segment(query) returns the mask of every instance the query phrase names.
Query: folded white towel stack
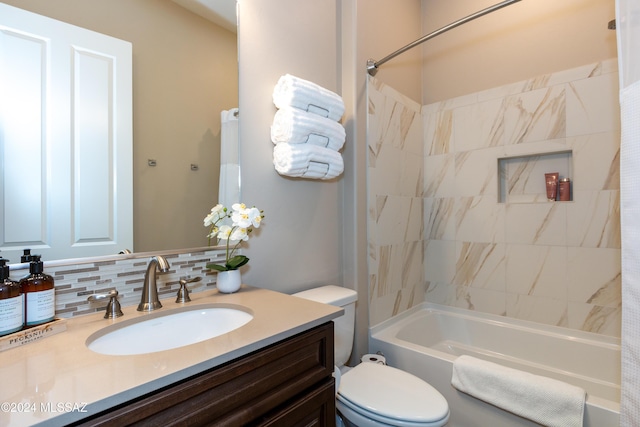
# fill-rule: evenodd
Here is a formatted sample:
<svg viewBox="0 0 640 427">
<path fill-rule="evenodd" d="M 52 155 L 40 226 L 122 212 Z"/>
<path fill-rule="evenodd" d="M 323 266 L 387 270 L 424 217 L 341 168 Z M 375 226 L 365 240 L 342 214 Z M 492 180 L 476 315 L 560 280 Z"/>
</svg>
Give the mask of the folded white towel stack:
<svg viewBox="0 0 640 427">
<path fill-rule="evenodd" d="M 344 128 L 339 122 L 345 110 L 344 102 L 339 95 L 314 83 L 288 74 L 280 77 L 273 91 L 273 102 L 279 109 L 275 115 L 271 130 L 271 140 L 275 144 L 273 162 L 278 173 L 287 176 L 327 180 L 338 176 L 344 171 L 344 162 L 338 150 L 343 147 L 346 135 Z"/>
<path fill-rule="evenodd" d="M 581 427 L 583 423 L 583 416 L 586 393 L 582 388 L 571 385 L 564 382 L 506 367 L 469 356 L 460 356 L 454 362 L 451 384 L 458 390 L 498 407 L 548 427 Z"/>
<path fill-rule="evenodd" d="M 339 123 L 324 117 L 298 109 L 290 107 L 283 107 L 276 112 L 271 129 L 271 138 L 274 143 L 288 143 L 293 144 L 308 143 L 325 147 L 337 151 L 343 147 L 346 135 L 344 127 Z"/>
<path fill-rule="evenodd" d="M 335 121 L 340 120 L 345 110 L 344 102 L 340 96 L 335 93 L 312 82 L 287 74 L 279 79 L 274 89 L 273 96 L 273 101 L 277 108 L 283 108 L 287 106 L 291 106 L 299 109 L 317 114 Z"/>
<path fill-rule="evenodd" d="M 274 148 L 274 165 L 278 173 L 289 176 L 311 178 L 324 180 L 333 178 L 341 174 L 344 169 L 343 159 L 339 153 L 333 150 L 315 145 L 305 144 L 287 144 L 277 144 Z"/>
</svg>

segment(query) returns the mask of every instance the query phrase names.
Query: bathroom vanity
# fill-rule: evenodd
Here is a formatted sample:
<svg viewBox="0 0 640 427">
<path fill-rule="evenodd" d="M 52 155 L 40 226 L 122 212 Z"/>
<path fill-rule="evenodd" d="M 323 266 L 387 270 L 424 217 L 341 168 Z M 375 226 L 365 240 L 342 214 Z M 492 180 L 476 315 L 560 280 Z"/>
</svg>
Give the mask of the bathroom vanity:
<svg viewBox="0 0 640 427">
<path fill-rule="evenodd" d="M 192 295 L 191 305 L 219 305 L 223 307 L 242 307 L 252 313 L 253 319 L 245 325 L 228 333 L 194 344 L 153 353 L 115 356 L 95 353 L 87 348 L 87 338 L 106 327 L 150 314 L 135 311 L 135 307 L 124 307 L 124 317 L 113 320 L 102 319 L 102 313 L 68 320 L 66 331 L 40 341 L 0 353 L 0 375 L 4 379 L 0 389 L 0 401 L 10 403 L 17 411 L 0 412 L 0 425 L 127 425 L 132 424 L 163 425 L 332 425 L 335 421 L 335 398 L 333 374 L 333 319 L 343 313 L 339 308 L 263 289 L 244 287 L 238 293 L 226 295 L 213 290 Z M 185 306 L 170 300 L 162 300 L 163 310 L 173 310 Z"/>
</svg>

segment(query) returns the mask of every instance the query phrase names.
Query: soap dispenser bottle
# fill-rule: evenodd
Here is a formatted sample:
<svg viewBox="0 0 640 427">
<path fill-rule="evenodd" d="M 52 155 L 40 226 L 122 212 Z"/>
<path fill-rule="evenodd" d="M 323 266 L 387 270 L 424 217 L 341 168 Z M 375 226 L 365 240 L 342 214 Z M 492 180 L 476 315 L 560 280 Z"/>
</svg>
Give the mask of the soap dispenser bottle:
<svg viewBox="0 0 640 427">
<path fill-rule="evenodd" d="M 54 281 L 53 277 L 47 274 L 43 273 L 43 263 L 40 255 L 31 255 L 30 264 L 30 274 L 19 281 L 24 296 L 25 308 L 25 326 L 29 327 L 48 322 L 54 319 L 55 311 L 55 298 Z"/>
<path fill-rule="evenodd" d="M 9 266 L 7 264 L 8 260 L 0 257 L 0 337 L 20 330 L 24 327 L 24 307 L 23 296 L 19 283 L 9 278 Z"/>
</svg>

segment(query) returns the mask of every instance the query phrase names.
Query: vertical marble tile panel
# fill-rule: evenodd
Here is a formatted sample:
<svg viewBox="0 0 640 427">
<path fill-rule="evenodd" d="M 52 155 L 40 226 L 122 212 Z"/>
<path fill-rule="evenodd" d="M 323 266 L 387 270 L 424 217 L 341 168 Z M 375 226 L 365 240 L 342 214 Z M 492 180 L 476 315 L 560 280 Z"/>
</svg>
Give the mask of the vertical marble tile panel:
<svg viewBox="0 0 640 427">
<path fill-rule="evenodd" d="M 436 111 L 427 113 L 423 113 L 424 131 L 424 154 L 428 156 L 446 154 L 452 152 L 453 136 L 453 110 L 446 110 L 444 111 Z"/>
<path fill-rule="evenodd" d="M 455 198 L 424 198 L 424 220 L 425 228 L 424 239 L 447 240 L 454 240 L 456 233 L 456 221 Z"/>
<path fill-rule="evenodd" d="M 560 300 L 551 298 L 512 294 L 507 294 L 506 312 L 508 317 L 551 325 L 567 327 L 568 323 L 567 303 L 566 300 Z"/>
<path fill-rule="evenodd" d="M 570 302 L 568 304 L 569 320 L 568 327 L 575 329 L 617 337 L 621 337 L 621 327 L 622 307 L 606 307 L 590 304 Z"/>
<path fill-rule="evenodd" d="M 506 228 L 505 241 L 509 243 L 514 243 L 534 245 L 548 245 L 567 246 L 567 223 L 566 204 L 558 202 L 546 202 L 548 203 L 526 204 L 509 204 L 506 208 Z"/>
<path fill-rule="evenodd" d="M 553 298 L 559 300 L 567 300 L 568 276 L 568 255 L 566 247 L 552 246 L 508 245 L 506 253 L 506 280 L 509 286 L 509 292 L 514 294 Z"/>
<path fill-rule="evenodd" d="M 434 282 L 451 283 L 455 274 L 456 262 L 456 242 L 452 241 L 430 240 L 424 241 L 425 249 L 425 280 L 429 282 Z"/>
<path fill-rule="evenodd" d="M 455 152 L 460 152 L 503 145 L 503 140 L 504 128 L 503 119 L 504 113 L 502 99 L 496 99 L 455 109 L 453 115 L 454 133 L 454 146 Z"/>
<path fill-rule="evenodd" d="M 401 282 L 400 284 L 402 289 L 413 289 L 417 286 L 422 286 L 424 282 L 423 259 L 424 261 L 424 246 L 422 241 L 416 241 L 412 242 L 404 243 L 402 250 L 402 258 L 401 262 L 402 268 Z"/>
<path fill-rule="evenodd" d="M 393 194 L 399 194 L 405 196 L 422 196 L 424 191 L 423 186 L 424 177 L 423 176 L 423 165 L 424 161 L 423 157 L 404 150 L 401 155 L 401 162 L 399 170 L 396 170 L 396 174 L 399 178 L 400 183 L 399 188 L 399 192 Z"/>
<path fill-rule="evenodd" d="M 567 85 L 567 136 L 574 136 L 611 131 L 619 129 L 620 118 L 619 103 L 619 91 L 618 76 L 615 72 L 603 75 L 576 81 Z"/>
<path fill-rule="evenodd" d="M 574 172 L 572 185 L 574 191 L 593 190 L 618 190 L 620 186 L 619 158 L 620 152 L 620 130 L 590 134 L 567 138 L 567 144 L 573 151 Z"/>
<path fill-rule="evenodd" d="M 388 295 L 401 288 L 403 261 L 402 263 L 403 245 L 386 245 L 378 247 L 378 269 L 376 273 L 377 277 L 377 297 Z"/>
<path fill-rule="evenodd" d="M 569 301 L 612 307 L 617 307 L 621 305 L 621 249 L 572 248 L 568 248 L 568 273 L 569 277 L 568 284 L 568 297 Z"/>
<path fill-rule="evenodd" d="M 620 190 L 612 191 L 574 191 L 574 201 L 567 204 L 568 222 L 567 227 L 568 243 L 571 246 L 609 248 L 619 249 L 621 245 L 620 218 Z"/>
<path fill-rule="evenodd" d="M 400 170 L 402 170 L 402 163 L 405 157 L 399 148 L 389 145 L 382 145 L 373 163 L 369 165 L 369 181 L 371 185 L 371 190 L 377 195 L 400 195 L 402 187 Z"/>
<path fill-rule="evenodd" d="M 505 292 L 506 288 L 505 251 L 505 244 L 487 243 L 459 242 L 456 245 L 456 269 L 452 284 Z"/>
<path fill-rule="evenodd" d="M 505 144 L 515 144 L 561 138 L 566 136 L 565 96 L 564 85 L 532 91 L 509 97 L 505 101 L 504 123 L 505 133 Z"/>
<path fill-rule="evenodd" d="M 504 152 L 502 148 L 486 148 L 488 149 L 475 150 L 455 153 L 455 195 L 464 197 L 484 195 L 487 196 L 491 195 L 497 201 L 498 187 L 498 166 L 497 159 L 501 157 Z"/>
<path fill-rule="evenodd" d="M 453 197 L 455 192 L 454 190 L 455 176 L 455 156 L 452 154 L 425 157 L 424 168 L 424 189 L 423 193 L 424 197 Z"/>
<path fill-rule="evenodd" d="M 452 305 L 456 307 L 482 312 L 499 315 L 504 315 L 506 311 L 506 294 L 503 292 L 465 286 L 456 286 L 456 292 L 455 301 Z"/>
<path fill-rule="evenodd" d="M 404 231 L 409 213 L 409 207 L 406 198 L 395 196 L 377 196 L 375 200 L 376 204 L 375 210 L 376 214 L 377 245 L 387 245 L 401 242 L 404 235 Z"/>
<path fill-rule="evenodd" d="M 506 208 L 504 204 L 497 203 L 494 196 L 478 196 L 476 197 L 462 197 L 458 198 L 455 208 L 455 237 L 458 241 L 481 242 L 505 242 L 505 212 Z"/>
</svg>

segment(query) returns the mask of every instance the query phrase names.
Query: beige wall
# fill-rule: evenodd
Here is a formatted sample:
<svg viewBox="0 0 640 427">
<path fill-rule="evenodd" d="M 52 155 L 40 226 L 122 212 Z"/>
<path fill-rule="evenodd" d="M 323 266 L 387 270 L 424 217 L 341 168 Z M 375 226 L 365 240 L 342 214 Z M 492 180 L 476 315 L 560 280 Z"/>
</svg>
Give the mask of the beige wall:
<svg viewBox="0 0 640 427">
<path fill-rule="evenodd" d="M 567 69 L 616 57 L 615 31 L 607 30 L 607 22 L 615 18 L 614 0 L 529 0 L 516 3 L 450 31 L 423 44 L 423 103 L 427 104 L 527 79 L 531 77 Z M 498 2 L 494 0 L 423 0 L 423 26 L 426 34 L 461 18 Z"/>
<path fill-rule="evenodd" d="M 6 0 L 2 2 L 131 42 L 133 46 L 134 208 L 134 248 L 136 252 L 202 246 L 207 244 L 202 219 L 217 200 L 219 167 L 220 111 L 238 106 L 236 35 L 213 24 L 179 6 L 170 0 Z M 146 166 L 149 158 L 157 159 L 156 168 Z M 197 173 L 190 170 L 190 163 L 197 163 L 200 169 Z"/>
<path fill-rule="evenodd" d="M 264 210 L 265 217 L 262 227 L 254 232 L 246 247 L 246 253 L 252 261 L 243 270 L 243 280 L 249 284 L 289 293 L 318 285 L 331 284 L 342 285 L 342 266 L 341 239 L 343 224 L 341 213 L 342 177 L 329 181 L 299 179 L 280 176 L 272 166 L 273 145 L 270 139 L 270 129 L 276 109 L 272 101 L 273 89 L 280 76 L 288 73 L 312 81 L 333 91 L 338 91 L 338 66 L 337 13 L 335 1 L 321 1 L 278 0 L 276 8 L 274 3 L 261 0 L 244 0 L 239 3 L 239 55 L 242 66 L 240 70 L 240 121 L 242 192 L 243 201 Z"/>
</svg>

